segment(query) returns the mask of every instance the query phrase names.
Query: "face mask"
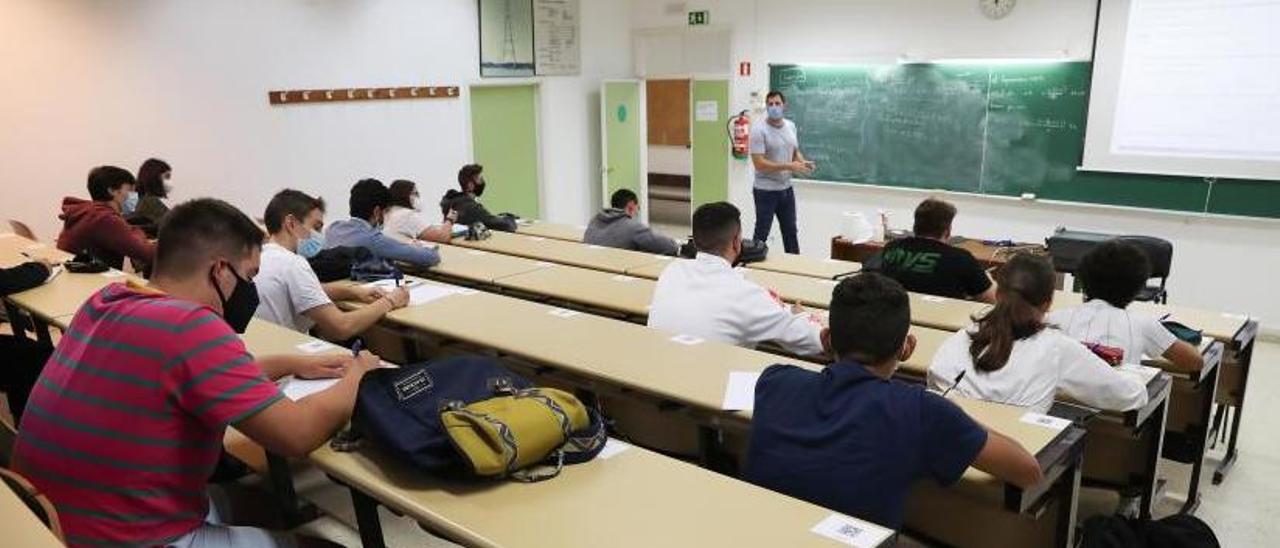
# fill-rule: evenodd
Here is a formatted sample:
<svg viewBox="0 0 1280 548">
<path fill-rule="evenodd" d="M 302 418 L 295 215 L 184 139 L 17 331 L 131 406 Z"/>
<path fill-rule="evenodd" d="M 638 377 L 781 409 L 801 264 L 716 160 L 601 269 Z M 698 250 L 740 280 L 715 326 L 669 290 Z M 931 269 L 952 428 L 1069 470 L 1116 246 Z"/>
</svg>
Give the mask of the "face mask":
<svg viewBox="0 0 1280 548">
<path fill-rule="evenodd" d="M 173 191 L 173 186 L 169 184 L 165 184 L 164 187 L 164 191 L 166 196 L 170 195 Z"/>
<path fill-rule="evenodd" d="M 421 206 L 420 197 L 415 195 L 411 197 L 411 208 L 417 211 L 421 211 Z"/>
<path fill-rule="evenodd" d="M 481 197 L 483 194 L 486 186 L 486 182 L 481 178 L 478 183 L 473 188 L 473 193 L 475 197 Z"/>
<path fill-rule="evenodd" d="M 767 107 L 767 115 L 769 119 L 775 121 L 783 119 L 784 113 L 784 107 L 780 105 L 773 105 Z"/>
<path fill-rule="evenodd" d="M 127 196 L 122 206 L 122 214 L 127 215 L 132 214 L 137 208 L 139 201 L 139 194 L 135 191 L 131 191 Z"/>
<path fill-rule="evenodd" d="M 310 259 L 317 255 L 324 247 L 325 243 L 324 234 L 318 231 L 311 231 L 308 237 L 298 242 L 297 247 L 298 254 L 305 258 Z"/>
<path fill-rule="evenodd" d="M 234 268 L 228 266 L 236 279 L 236 285 L 229 297 L 225 297 L 212 271 L 210 273 L 210 279 L 214 286 L 222 305 L 224 321 L 238 334 L 243 334 L 254 315 L 259 304 L 259 296 L 254 283 L 250 280 L 242 279 Z"/>
</svg>

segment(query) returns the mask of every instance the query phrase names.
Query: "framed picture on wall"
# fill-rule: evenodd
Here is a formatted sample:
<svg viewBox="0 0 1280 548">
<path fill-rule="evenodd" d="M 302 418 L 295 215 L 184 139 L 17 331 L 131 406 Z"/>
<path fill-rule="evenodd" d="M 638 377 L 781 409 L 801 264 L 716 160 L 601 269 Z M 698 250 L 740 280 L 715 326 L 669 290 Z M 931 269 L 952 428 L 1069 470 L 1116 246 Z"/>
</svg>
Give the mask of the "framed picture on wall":
<svg viewBox="0 0 1280 548">
<path fill-rule="evenodd" d="M 535 75 L 533 19 L 532 0 L 479 0 L 480 73 L 482 77 L 528 77 Z"/>
</svg>

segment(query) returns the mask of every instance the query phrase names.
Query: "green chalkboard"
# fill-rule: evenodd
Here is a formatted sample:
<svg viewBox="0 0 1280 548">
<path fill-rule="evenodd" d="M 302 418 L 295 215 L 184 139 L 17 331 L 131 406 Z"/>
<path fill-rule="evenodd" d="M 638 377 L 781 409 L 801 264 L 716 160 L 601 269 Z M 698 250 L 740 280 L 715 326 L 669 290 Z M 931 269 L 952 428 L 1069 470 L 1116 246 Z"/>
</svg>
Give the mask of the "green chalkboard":
<svg viewBox="0 0 1280 548">
<path fill-rule="evenodd" d="M 1200 178 L 1077 171 L 1082 155 L 1091 67 L 1087 61 L 1015 64 L 977 64 L 825 65 L 771 65 L 770 86 L 788 96 L 788 116 L 796 123 L 803 152 L 819 164 L 814 179 L 1000 195 L 1036 194 L 1038 198 L 1161 209 L 1280 218 L 1280 182 L 1223 180 L 1212 183 Z"/>
</svg>

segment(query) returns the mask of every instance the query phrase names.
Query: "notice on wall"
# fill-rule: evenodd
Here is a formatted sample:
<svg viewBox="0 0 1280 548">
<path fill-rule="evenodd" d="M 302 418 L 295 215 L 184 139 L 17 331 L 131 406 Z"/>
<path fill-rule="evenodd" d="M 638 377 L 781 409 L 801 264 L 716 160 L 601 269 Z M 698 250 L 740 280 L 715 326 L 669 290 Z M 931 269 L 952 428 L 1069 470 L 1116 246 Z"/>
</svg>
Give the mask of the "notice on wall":
<svg viewBox="0 0 1280 548">
<path fill-rule="evenodd" d="M 695 120 L 699 122 L 714 122 L 719 120 L 719 103 L 713 100 L 711 101 L 698 101 L 695 106 Z"/>
<path fill-rule="evenodd" d="M 579 0 L 534 0 L 534 47 L 536 74 L 541 75 L 576 75 L 580 73 L 581 62 L 580 21 Z"/>
</svg>

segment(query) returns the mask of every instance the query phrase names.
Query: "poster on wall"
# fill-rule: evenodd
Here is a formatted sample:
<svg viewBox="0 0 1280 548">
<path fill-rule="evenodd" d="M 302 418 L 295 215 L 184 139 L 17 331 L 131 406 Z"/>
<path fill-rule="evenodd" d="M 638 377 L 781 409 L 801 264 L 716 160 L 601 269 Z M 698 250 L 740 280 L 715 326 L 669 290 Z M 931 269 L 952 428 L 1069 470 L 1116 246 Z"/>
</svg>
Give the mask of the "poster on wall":
<svg viewBox="0 0 1280 548">
<path fill-rule="evenodd" d="M 534 0 L 534 42 L 536 73 L 540 75 L 576 75 L 580 73 L 581 58 L 580 37 L 579 0 Z"/>
<path fill-rule="evenodd" d="M 535 75 L 532 0 L 479 0 L 480 72 L 482 77 L 526 77 Z"/>
</svg>

